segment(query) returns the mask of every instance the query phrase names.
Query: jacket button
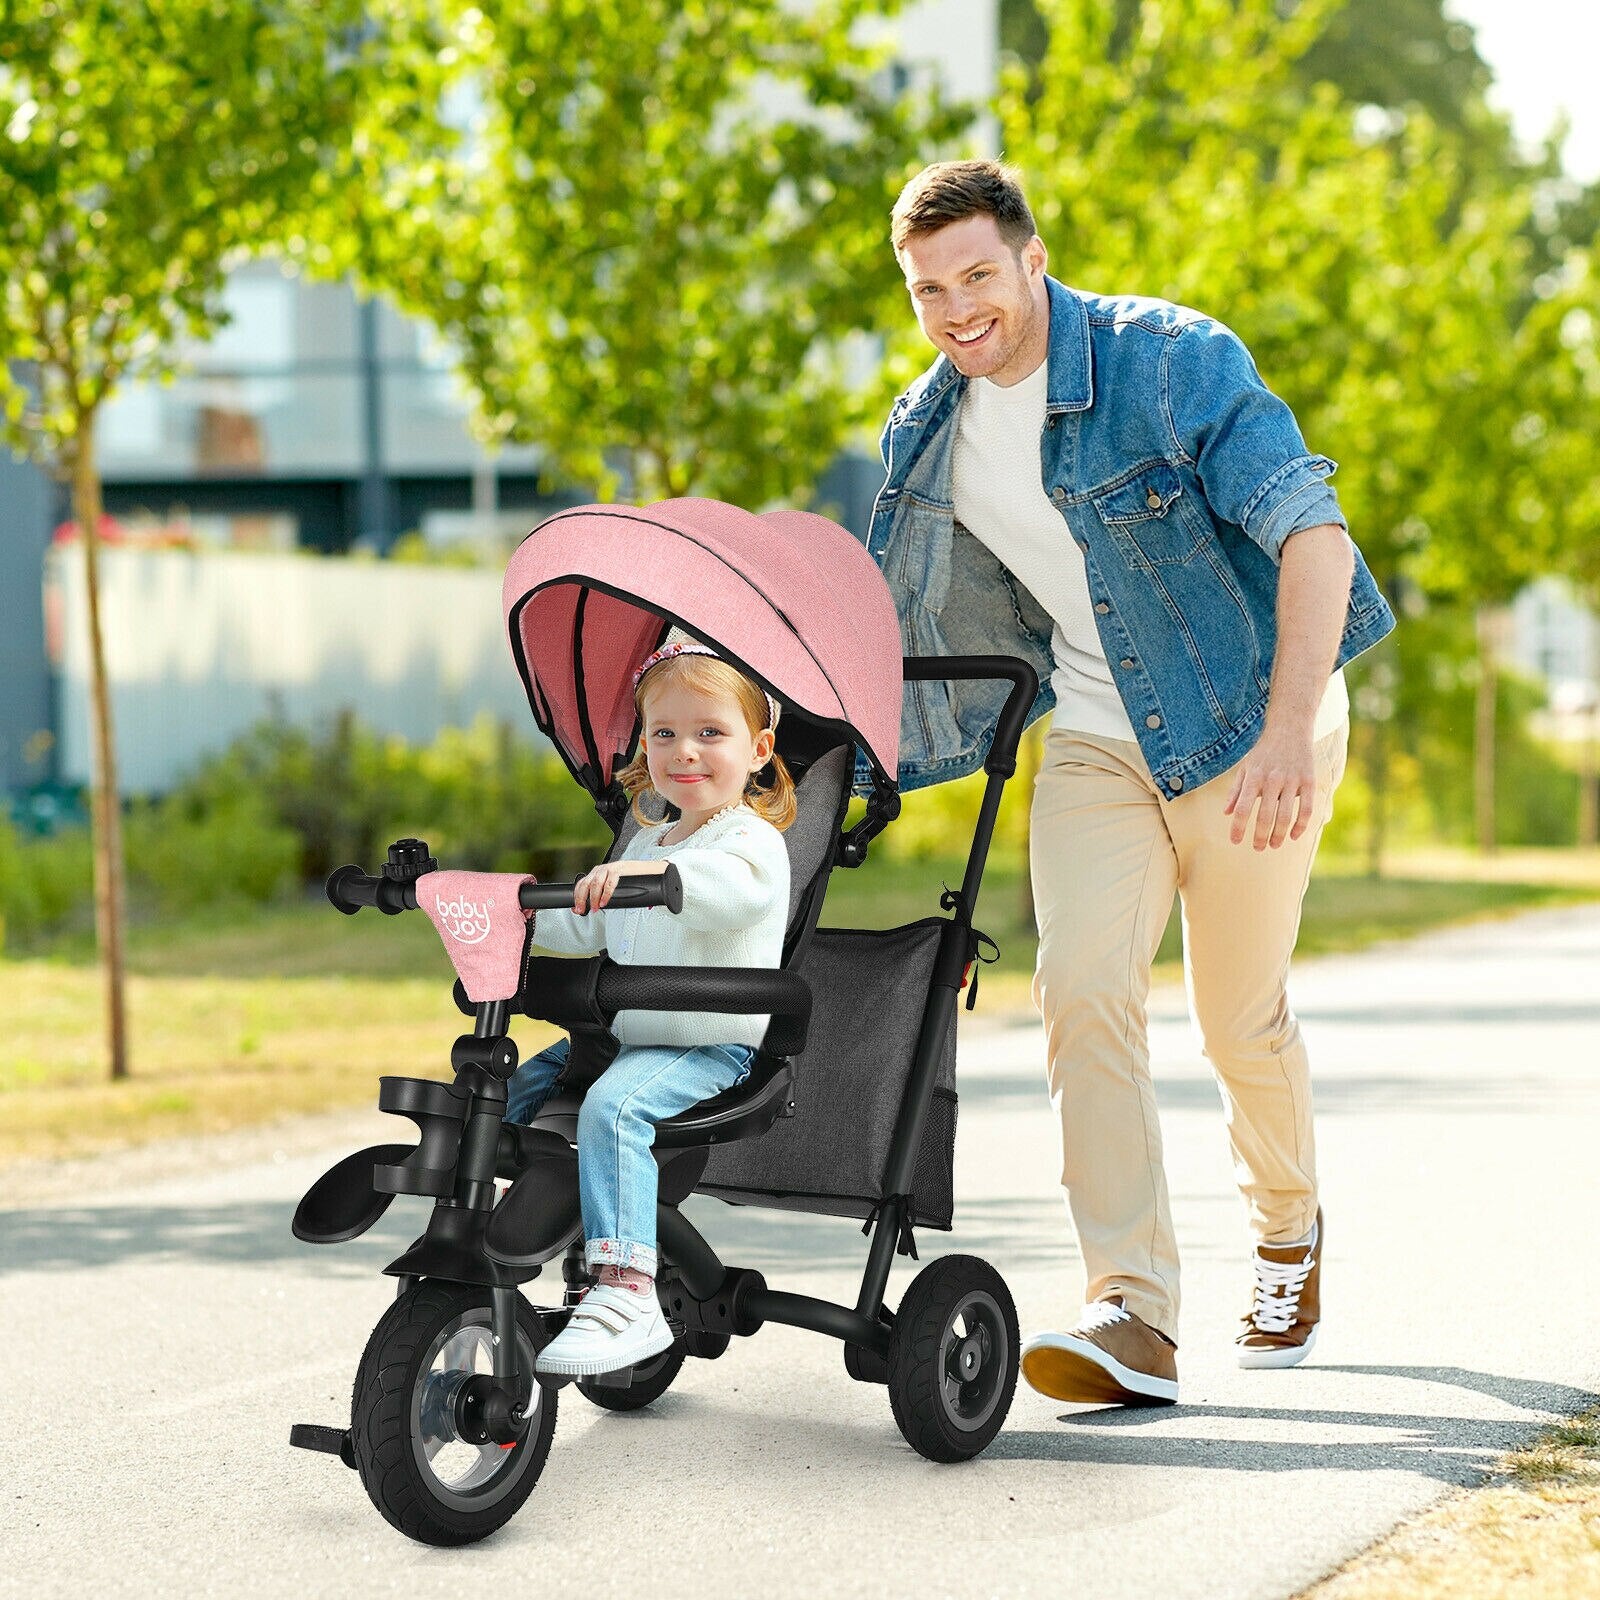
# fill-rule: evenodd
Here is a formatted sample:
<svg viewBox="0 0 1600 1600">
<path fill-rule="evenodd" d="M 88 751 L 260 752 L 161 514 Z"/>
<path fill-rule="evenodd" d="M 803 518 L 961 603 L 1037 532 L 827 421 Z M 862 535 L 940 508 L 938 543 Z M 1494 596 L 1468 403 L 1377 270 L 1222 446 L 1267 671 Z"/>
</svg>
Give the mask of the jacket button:
<svg viewBox="0 0 1600 1600">
<path fill-rule="evenodd" d="M 1087 552 L 1088 548 L 1088 540 L 1080 538 L 1076 541 L 1081 551 Z"/>
<path fill-rule="evenodd" d="M 1162 503 L 1160 495 L 1153 489 L 1147 493 L 1146 500 L 1147 506 L 1153 510 L 1160 509 Z"/>
<path fill-rule="evenodd" d="M 1051 490 L 1053 500 L 1061 501 L 1065 499 L 1066 492 L 1063 486 L 1057 486 Z"/>
<path fill-rule="evenodd" d="M 1120 666 L 1124 669 L 1133 669 L 1136 664 L 1134 658 L 1123 658 L 1120 662 Z"/>
<path fill-rule="evenodd" d="M 1184 785 L 1184 780 L 1180 777 L 1173 777 L 1169 782 L 1169 787 L 1174 794 L 1180 792 Z"/>
<path fill-rule="evenodd" d="M 1094 608 L 1095 612 L 1102 615 L 1109 613 L 1111 608 L 1107 602 L 1102 601 L 1097 603 Z"/>
<path fill-rule="evenodd" d="M 1160 716 L 1155 714 L 1150 714 L 1145 720 L 1147 727 L 1153 730 L 1160 728 L 1162 724 L 1162 720 Z"/>
</svg>

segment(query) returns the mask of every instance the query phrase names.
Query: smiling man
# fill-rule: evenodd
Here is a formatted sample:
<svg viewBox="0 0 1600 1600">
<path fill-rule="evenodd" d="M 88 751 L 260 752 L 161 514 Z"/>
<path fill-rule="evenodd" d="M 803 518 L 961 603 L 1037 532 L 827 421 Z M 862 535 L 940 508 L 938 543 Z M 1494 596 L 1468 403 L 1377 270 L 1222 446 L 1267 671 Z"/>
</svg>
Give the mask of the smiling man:
<svg viewBox="0 0 1600 1600">
<path fill-rule="evenodd" d="M 907 654 L 1014 654 L 1035 664 L 1043 685 L 1029 720 L 1055 710 L 1032 803 L 1030 863 L 1040 938 L 1034 996 L 1044 1018 L 1049 1090 L 1061 1124 L 1064 1187 L 1087 1271 L 1086 1307 L 1073 1328 L 1032 1339 L 1022 1369 L 1032 1386 L 1061 1400 L 1142 1404 L 1177 1400 L 1178 1264 L 1145 1037 L 1150 969 L 1176 893 L 1182 898 L 1189 1000 L 1219 1081 L 1237 1174 L 1255 1244 L 1250 1304 L 1237 1343 L 1241 1366 L 1289 1367 L 1310 1353 L 1320 1313 L 1321 1218 L 1315 1181 L 1308 1058 L 1284 988 L 1312 859 L 1345 763 L 1349 712 L 1341 665 L 1388 633 L 1394 619 L 1352 543 L 1329 479 L 1335 463 L 1308 451 L 1289 408 L 1263 385 L 1242 342 L 1214 319 L 1157 299 L 1091 295 L 1056 282 L 1015 173 L 991 161 L 939 163 L 910 181 L 893 209 L 892 240 L 920 327 L 940 357 L 894 405 L 881 444 L 887 472 L 867 540 L 895 592 Z M 1006 686 L 908 684 L 900 770 L 903 789 L 961 777 L 983 762 Z"/>
</svg>

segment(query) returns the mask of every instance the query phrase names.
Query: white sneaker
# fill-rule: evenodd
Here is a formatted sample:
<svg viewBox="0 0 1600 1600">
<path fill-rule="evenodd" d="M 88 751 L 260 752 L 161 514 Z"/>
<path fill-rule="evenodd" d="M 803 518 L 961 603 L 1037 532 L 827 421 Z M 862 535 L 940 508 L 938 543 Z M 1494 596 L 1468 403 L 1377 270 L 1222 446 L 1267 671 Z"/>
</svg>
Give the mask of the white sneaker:
<svg viewBox="0 0 1600 1600">
<path fill-rule="evenodd" d="M 536 1371 L 553 1375 L 577 1377 L 594 1376 L 630 1367 L 669 1348 L 675 1338 L 663 1315 L 653 1287 L 647 1294 L 609 1283 L 591 1288 L 571 1313 L 565 1329 L 538 1354 Z"/>
</svg>

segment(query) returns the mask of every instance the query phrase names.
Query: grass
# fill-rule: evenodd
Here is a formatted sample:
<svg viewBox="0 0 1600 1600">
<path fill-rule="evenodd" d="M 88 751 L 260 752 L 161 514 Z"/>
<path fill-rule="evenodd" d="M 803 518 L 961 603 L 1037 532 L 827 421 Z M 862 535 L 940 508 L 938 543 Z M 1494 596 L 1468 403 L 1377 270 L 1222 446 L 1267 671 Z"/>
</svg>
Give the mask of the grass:
<svg viewBox="0 0 1600 1600">
<path fill-rule="evenodd" d="M 1483 1486 L 1451 1497 L 1403 1525 L 1384 1540 L 1300 1596 L 1298 1600 L 1492 1600 L 1559 1600 L 1600 1594 L 1600 1408 L 1546 1431 L 1531 1446 L 1506 1458 Z"/>
<path fill-rule="evenodd" d="M 449 1042 L 467 1026 L 449 999 L 450 970 L 431 925 L 419 917 L 339 916 L 323 903 L 305 904 L 135 927 L 128 942 L 133 1077 L 118 1084 L 107 1081 L 103 1064 L 101 981 L 90 941 L 81 935 L 26 958 L 0 958 L 0 1162 L 77 1155 L 168 1137 L 224 1131 L 296 1114 L 373 1103 L 380 1073 L 446 1077 Z M 1526 865 L 1526 882 L 1457 876 L 1435 880 L 1410 874 L 1374 882 L 1331 868 L 1312 882 L 1301 939 L 1303 952 L 1350 949 L 1445 922 L 1600 896 L 1600 871 L 1574 865 L 1572 856 Z M 824 920 L 839 926 L 887 926 L 937 914 L 940 885 L 960 883 L 960 860 L 911 863 L 876 858 L 862 873 L 837 873 Z M 981 1015 L 1028 1009 L 1034 934 L 1021 871 L 998 863 L 985 879 L 976 919 L 1001 945 L 1001 962 L 983 977 Z M 518 1044 L 526 1055 L 556 1036 L 547 1025 L 520 1021 Z M 1179 953 L 1176 916 L 1160 953 L 1165 973 L 1172 974 Z"/>
</svg>

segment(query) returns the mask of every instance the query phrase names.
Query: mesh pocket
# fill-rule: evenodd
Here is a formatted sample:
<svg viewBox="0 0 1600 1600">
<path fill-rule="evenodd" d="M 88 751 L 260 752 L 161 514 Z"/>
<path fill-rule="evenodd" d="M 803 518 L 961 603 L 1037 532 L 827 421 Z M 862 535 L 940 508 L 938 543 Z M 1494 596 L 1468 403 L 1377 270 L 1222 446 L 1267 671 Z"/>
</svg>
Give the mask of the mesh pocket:
<svg viewBox="0 0 1600 1600">
<path fill-rule="evenodd" d="M 866 1218 L 884 1196 L 884 1175 L 914 1058 L 945 920 L 935 918 L 884 931 L 818 929 L 796 967 L 813 989 L 813 1009 L 807 1047 L 795 1063 L 795 1116 L 777 1121 L 764 1135 L 713 1148 L 699 1190 L 736 1203 L 860 1218 Z M 953 1157 L 957 1099 L 955 1088 L 955 1015 L 953 1010 L 938 1045 L 937 1068 L 912 1182 L 913 1219 L 918 1225 L 949 1229 L 953 1215 Z"/>
</svg>

